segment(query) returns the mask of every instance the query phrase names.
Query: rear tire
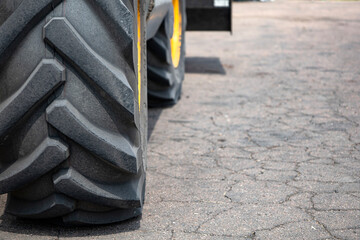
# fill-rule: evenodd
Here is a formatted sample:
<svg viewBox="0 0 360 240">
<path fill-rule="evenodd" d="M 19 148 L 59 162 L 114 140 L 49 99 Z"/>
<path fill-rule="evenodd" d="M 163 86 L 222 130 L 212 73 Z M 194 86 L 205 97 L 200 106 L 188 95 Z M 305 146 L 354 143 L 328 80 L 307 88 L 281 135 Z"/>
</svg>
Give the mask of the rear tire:
<svg viewBox="0 0 360 240">
<path fill-rule="evenodd" d="M 40 219 L 57 218 L 68 224 L 105 224 L 124 220 L 140 215 L 144 201 L 146 160 L 147 123 L 146 74 L 142 63 L 146 62 L 145 35 L 145 16 L 143 2 L 138 11 L 138 1 L 126 0 L 22 0 L 16 6 L 10 1 L 0 1 L 0 10 L 8 9 L 7 14 L 0 17 L 0 188 L 0 194 L 9 193 L 5 212 L 23 218 Z M 140 17 L 140 31 L 138 31 L 138 13 Z"/>
<path fill-rule="evenodd" d="M 178 59 L 174 61 L 174 57 L 172 53 L 171 39 L 174 35 L 174 8 L 171 9 L 165 18 L 158 31 L 154 37 L 147 42 L 148 66 L 148 97 L 149 107 L 164 107 L 173 105 L 177 103 L 181 96 L 182 83 L 184 78 L 185 70 L 185 41 L 186 19 L 186 15 L 185 0 L 172 0 L 174 5 L 176 1 L 179 1 L 179 13 L 181 17 L 181 21 L 179 24 L 181 25 L 180 44 L 181 42 L 180 50 L 180 54 Z"/>
</svg>

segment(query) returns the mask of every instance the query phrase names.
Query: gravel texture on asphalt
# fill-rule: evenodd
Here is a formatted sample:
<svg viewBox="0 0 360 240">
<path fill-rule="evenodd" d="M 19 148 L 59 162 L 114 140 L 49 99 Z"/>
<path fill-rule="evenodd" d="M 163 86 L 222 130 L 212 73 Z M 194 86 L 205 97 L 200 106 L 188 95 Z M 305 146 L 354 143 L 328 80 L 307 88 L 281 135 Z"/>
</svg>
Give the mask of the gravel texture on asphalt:
<svg viewBox="0 0 360 240">
<path fill-rule="evenodd" d="M 187 65 L 182 100 L 173 108 L 149 110 L 149 130 L 147 191 L 143 216 L 120 224 L 80 228 L 59 227 L 28 221 L 18 221 L 7 215 L 0 217 L 0 239 L 198 239 L 360 239 L 360 57 L 360 2 L 303 2 L 243 3 L 234 3 L 234 34 L 187 32 Z M 6 196 L 0 197 L 1 211 L 4 207 Z"/>
</svg>

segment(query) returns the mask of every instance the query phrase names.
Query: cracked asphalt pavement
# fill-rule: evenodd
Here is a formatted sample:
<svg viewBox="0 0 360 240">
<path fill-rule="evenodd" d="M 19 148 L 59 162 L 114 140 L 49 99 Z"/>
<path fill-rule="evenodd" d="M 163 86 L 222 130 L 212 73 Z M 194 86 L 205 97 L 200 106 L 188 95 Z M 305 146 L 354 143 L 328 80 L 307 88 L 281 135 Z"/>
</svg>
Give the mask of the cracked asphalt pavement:
<svg viewBox="0 0 360 240">
<path fill-rule="evenodd" d="M 183 88 L 182 100 L 175 107 L 164 109 L 152 109 L 149 113 L 150 138 L 148 148 L 148 168 L 146 202 L 142 217 L 118 224 L 80 228 L 61 227 L 16 220 L 4 214 L 0 220 L 0 239 L 230 239 L 360 239 L 360 113 L 360 2 L 289 2 L 279 1 L 272 3 L 234 3 L 234 32 L 232 36 L 227 33 L 211 33 L 187 32 L 187 71 Z M 3 195 L 1 199 L 1 212 L 7 196 Z"/>
</svg>

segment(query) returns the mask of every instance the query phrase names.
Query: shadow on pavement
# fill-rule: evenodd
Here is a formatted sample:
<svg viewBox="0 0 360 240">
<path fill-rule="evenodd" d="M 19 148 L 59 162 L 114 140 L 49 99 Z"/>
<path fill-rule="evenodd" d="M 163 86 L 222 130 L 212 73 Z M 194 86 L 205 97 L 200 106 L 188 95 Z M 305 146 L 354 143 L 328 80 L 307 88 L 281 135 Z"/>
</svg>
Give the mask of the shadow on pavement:
<svg viewBox="0 0 360 240">
<path fill-rule="evenodd" d="M 188 73 L 195 73 L 218 74 L 225 75 L 226 73 L 224 68 L 219 58 L 217 57 L 187 57 L 185 60 L 185 72 Z"/>
<path fill-rule="evenodd" d="M 161 108 L 149 108 L 148 113 L 148 140 L 149 140 L 157 122 L 161 114 L 163 109 Z"/>
</svg>

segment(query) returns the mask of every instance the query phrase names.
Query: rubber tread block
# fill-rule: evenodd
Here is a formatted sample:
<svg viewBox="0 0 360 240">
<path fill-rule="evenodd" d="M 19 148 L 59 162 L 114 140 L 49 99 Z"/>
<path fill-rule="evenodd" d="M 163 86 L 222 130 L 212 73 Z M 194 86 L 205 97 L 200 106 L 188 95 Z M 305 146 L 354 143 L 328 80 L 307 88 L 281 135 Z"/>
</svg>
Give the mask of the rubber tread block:
<svg viewBox="0 0 360 240">
<path fill-rule="evenodd" d="M 41 62 L 32 73 L 21 88 L 0 104 L 0 136 L 4 135 L 4 134 L 20 120 L 22 116 L 38 102 L 43 100 L 58 87 L 61 82 L 65 81 L 65 70 L 63 66 L 55 60 L 51 59 L 43 59 Z"/>
<path fill-rule="evenodd" d="M 143 209 L 139 208 L 134 208 L 136 209 L 120 209 L 102 213 L 82 211 L 80 210 L 63 217 L 64 224 L 65 223 L 66 223 L 74 225 L 79 225 L 102 224 L 106 224 L 113 223 L 126 220 L 141 215 Z"/>
<path fill-rule="evenodd" d="M 36 219 L 47 218 L 53 218 L 65 215 L 70 213 L 74 211 L 76 205 L 75 201 L 61 194 L 52 194 L 52 195 L 44 199 L 37 201 L 26 201 L 12 197 L 8 197 L 6 212 L 19 217 Z"/>
<path fill-rule="evenodd" d="M 126 109 L 129 113 L 134 114 L 134 94 L 129 84 L 125 75 L 92 50 L 90 47 L 65 18 L 53 18 L 44 28 L 44 38 L 47 43 L 54 47 L 77 69 L 85 75 L 100 88 L 104 91 L 101 93 L 108 95 L 121 106 Z"/>
<path fill-rule="evenodd" d="M 88 201 L 99 204 L 112 207 L 127 208 L 136 208 L 141 207 L 141 202 L 140 197 L 137 192 L 137 182 L 135 181 L 126 182 L 121 184 L 113 185 L 108 185 L 94 182 L 88 179 L 72 168 L 60 170 L 54 177 L 54 183 L 56 190 L 67 195 L 80 200 Z"/>
<path fill-rule="evenodd" d="M 51 170 L 69 157 L 69 150 L 67 146 L 59 141 L 53 139 L 47 138 L 30 154 L 23 158 L 19 159 L 7 168 L 2 172 L 0 174 L 0 194 L 8 192 L 13 191 L 35 180 Z"/>
<path fill-rule="evenodd" d="M 121 169 L 126 172 L 137 174 L 139 166 L 137 162 L 136 154 L 139 148 L 130 145 L 129 141 L 122 136 L 118 134 L 106 131 L 96 126 L 88 120 L 67 100 L 56 100 L 47 108 L 47 121 L 57 129 L 67 136 L 75 141 L 85 148 L 94 153 L 109 163 Z"/>
</svg>

